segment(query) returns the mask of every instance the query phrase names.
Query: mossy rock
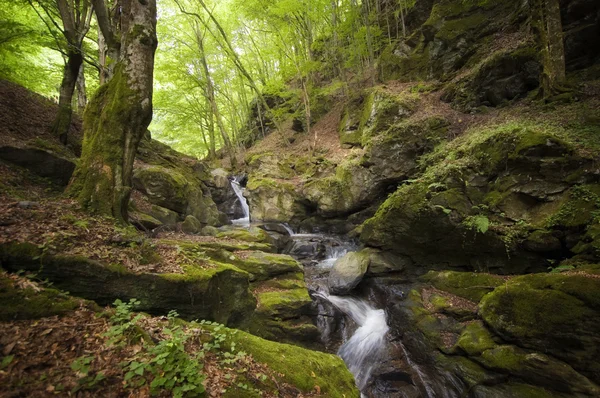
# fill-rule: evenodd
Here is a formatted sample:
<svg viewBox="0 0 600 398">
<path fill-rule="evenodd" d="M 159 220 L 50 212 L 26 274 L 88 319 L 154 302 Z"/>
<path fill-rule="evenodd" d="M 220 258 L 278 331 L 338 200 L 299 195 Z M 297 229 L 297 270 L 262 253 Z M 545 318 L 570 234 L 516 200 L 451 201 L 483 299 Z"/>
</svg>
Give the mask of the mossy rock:
<svg viewBox="0 0 600 398">
<path fill-rule="evenodd" d="M 462 332 L 455 346 L 456 349 L 460 349 L 469 356 L 479 356 L 485 351 L 494 348 L 496 344 L 487 328 L 479 320 L 468 324 Z"/>
<path fill-rule="evenodd" d="M 449 292 L 460 297 L 473 301 L 474 303 L 478 303 L 484 295 L 491 292 L 497 287 L 502 285 L 506 282 L 501 276 L 490 274 L 467 272 L 445 271 L 440 272 L 436 271 L 430 271 L 420 278 L 421 280 L 430 284 L 438 289 Z"/>
<path fill-rule="evenodd" d="M 234 258 L 230 257 L 228 261 L 235 265 L 239 268 L 249 273 L 251 281 L 263 281 L 278 276 L 288 274 L 302 273 L 302 265 L 297 261 L 288 255 L 280 254 L 267 253 L 260 251 L 245 251 L 241 256 L 234 254 Z"/>
<path fill-rule="evenodd" d="M 271 369 L 280 374 L 284 381 L 294 386 L 306 394 L 311 394 L 318 390 L 327 397 L 340 398 L 361 397 L 355 386 L 353 377 L 347 369 L 341 358 L 334 355 L 310 350 L 287 344 L 278 343 L 266 340 L 238 330 L 235 334 L 228 333 L 228 342 L 235 342 L 237 348 L 253 356 L 255 360 L 267 364 Z"/>
<path fill-rule="evenodd" d="M 116 298 L 125 299 L 135 298 L 141 301 L 139 310 L 155 314 L 165 314 L 174 309 L 185 319 L 210 319 L 229 325 L 238 325 L 248 320 L 256 306 L 256 301 L 249 290 L 249 274 L 231 265 L 213 262 L 209 264 L 202 263 L 186 265 L 184 274 L 134 274 L 121 267 L 110 267 L 83 257 L 67 256 L 43 256 L 40 261 L 41 251 L 36 245 L 24 243 L 0 244 L 0 258 L 2 267 L 13 272 L 24 270 L 38 273 L 40 278 L 46 278 L 52 282 L 60 289 L 68 290 L 73 295 L 95 301 L 101 305 L 111 304 Z"/>
<path fill-rule="evenodd" d="M 442 96 L 444 100 L 452 102 L 454 107 L 463 110 L 471 110 L 483 105 L 495 107 L 524 96 L 530 91 L 538 87 L 541 66 L 538 58 L 538 53 L 535 48 L 526 45 L 517 49 L 501 50 L 486 58 L 457 82 L 448 86 Z"/>
<path fill-rule="evenodd" d="M 293 185 L 286 182 L 279 181 L 269 178 L 264 178 L 254 175 L 250 175 L 245 194 L 247 198 L 250 210 L 250 216 L 252 220 L 258 220 L 268 222 L 289 222 L 296 219 L 302 218 L 306 215 L 306 210 L 302 204 L 302 199 Z"/>
<path fill-rule="evenodd" d="M 526 350 L 510 345 L 498 345 L 485 350 L 473 359 L 486 368 L 496 371 L 513 375 L 531 384 L 545 387 L 554 391 L 573 394 L 583 394 L 589 396 L 596 396 L 600 392 L 600 388 L 584 376 L 576 371 L 569 365 L 543 353 Z"/>
<path fill-rule="evenodd" d="M 480 305 L 480 313 L 485 322 L 499 335 L 505 339 L 516 343 L 520 346 L 548 353 L 564 361 L 596 383 L 600 380 L 600 367 L 595 359 L 600 353 L 600 337 L 596 334 L 600 327 L 600 279 L 581 275 L 555 274 L 535 274 L 513 278 L 483 298 Z"/>
<path fill-rule="evenodd" d="M 268 243 L 270 244 L 272 240 L 268 234 L 262 229 L 257 227 L 252 227 L 248 229 L 235 229 L 218 233 L 216 237 L 219 238 L 227 238 L 235 240 L 247 242 L 264 243 Z"/>
<path fill-rule="evenodd" d="M 3 304 L 0 307 L 0 321 L 7 321 L 29 319 L 35 319 L 55 315 L 59 315 L 73 311 L 83 305 L 89 306 L 93 308 L 98 308 L 93 303 L 71 297 L 67 294 L 55 289 L 41 287 L 18 287 L 15 281 L 7 276 L 3 271 L 0 271 L 0 300 Z"/>
<path fill-rule="evenodd" d="M 324 348 L 319 344 L 320 331 L 313 321 L 314 313 L 312 300 L 309 295 L 304 281 L 296 279 L 290 280 L 281 278 L 271 280 L 254 285 L 254 293 L 257 298 L 258 304 L 257 309 L 247 329 L 252 333 L 266 339 L 318 349 Z"/>
</svg>

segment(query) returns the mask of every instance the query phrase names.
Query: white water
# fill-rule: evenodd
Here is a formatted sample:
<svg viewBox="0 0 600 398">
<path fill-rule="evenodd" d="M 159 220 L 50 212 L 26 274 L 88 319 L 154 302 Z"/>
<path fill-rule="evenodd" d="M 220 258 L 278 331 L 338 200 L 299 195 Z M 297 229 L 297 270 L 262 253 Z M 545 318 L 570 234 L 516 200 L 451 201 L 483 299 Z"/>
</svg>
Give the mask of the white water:
<svg viewBox="0 0 600 398">
<path fill-rule="evenodd" d="M 343 344 L 338 351 L 338 355 L 342 358 L 355 378 L 356 383 L 358 388 L 362 390 L 366 385 L 373 370 L 380 360 L 384 352 L 386 343 L 385 336 L 389 329 L 386 321 L 385 312 L 381 309 L 376 309 L 372 307 L 366 302 L 356 298 L 342 297 L 317 293 L 321 297 L 327 300 L 340 310 L 352 318 L 359 327 L 347 342 Z"/>
<path fill-rule="evenodd" d="M 250 223 L 249 211 L 249 207 L 246 199 L 243 195 L 243 189 L 237 180 L 237 178 L 235 178 L 231 181 L 231 185 L 235 193 L 239 200 L 244 213 L 244 217 L 236 220 L 232 220 L 232 223 L 235 224 L 246 225 Z"/>
</svg>

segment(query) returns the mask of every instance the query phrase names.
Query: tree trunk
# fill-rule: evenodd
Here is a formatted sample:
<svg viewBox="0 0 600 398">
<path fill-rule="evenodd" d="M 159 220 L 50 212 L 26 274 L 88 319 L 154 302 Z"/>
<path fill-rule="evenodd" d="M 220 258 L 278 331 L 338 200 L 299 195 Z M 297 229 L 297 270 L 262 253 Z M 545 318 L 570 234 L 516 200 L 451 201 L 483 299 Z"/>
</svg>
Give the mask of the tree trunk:
<svg viewBox="0 0 600 398">
<path fill-rule="evenodd" d="M 86 109 L 83 124 L 84 138 L 81 158 L 70 184 L 70 192 L 76 196 L 84 207 L 101 214 L 111 215 L 123 223 L 127 222 L 127 212 L 130 196 L 133 165 L 137 148 L 152 118 L 152 88 L 155 50 L 157 45 L 156 30 L 156 0 L 123 2 L 121 40 L 120 44 L 121 56 L 114 70 L 114 74 L 108 83 L 99 88 Z"/>
<path fill-rule="evenodd" d="M 541 95 L 545 99 L 569 90 L 565 88 L 566 77 L 564 47 L 559 0 L 534 0 L 533 5 L 532 24 L 539 43 L 542 57 Z"/>
<path fill-rule="evenodd" d="M 87 97 L 85 77 L 85 65 L 83 62 L 79 71 L 78 78 L 76 84 L 77 94 L 77 100 L 78 110 L 79 114 L 83 114 L 84 111 L 87 104 Z"/>
<path fill-rule="evenodd" d="M 67 145 L 68 136 L 68 132 L 70 128 L 72 117 L 72 99 L 80 69 L 83 62 L 83 58 L 80 52 L 71 50 L 68 54 L 68 58 L 63 71 L 63 77 L 60 88 L 59 103 L 58 112 L 51 129 L 53 135 L 58 136 L 63 145 Z"/>
</svg>

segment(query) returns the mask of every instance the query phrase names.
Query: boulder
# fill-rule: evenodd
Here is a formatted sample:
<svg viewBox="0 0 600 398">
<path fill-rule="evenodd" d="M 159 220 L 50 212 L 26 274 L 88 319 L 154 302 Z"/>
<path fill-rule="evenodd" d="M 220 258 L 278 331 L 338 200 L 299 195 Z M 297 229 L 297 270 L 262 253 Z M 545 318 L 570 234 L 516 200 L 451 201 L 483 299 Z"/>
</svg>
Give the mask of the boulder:
<svg viewBox="0 0 600 398">
<path fill-rule="evenodd" d="M 63 186 L 67 185 L 75 168 L 75 161 L 66 157 L 64 157 L 53 151 L 34 148 L 20 148 L 8 146 L 2 146 L 0 149 L 0 159 L 4 160 L 25 168 L 42 177 L 47 178 L 59 185 Z"/>
<path fill-rule="evenodd" d="M 343 257 L 337 260 L 329 274 L 328 279 L 328 284 L 331 294 L 342 295 L 347 294 L 358 285 L 367 271 L 370 260 L 368 253 L 360 252 L 350 252 Z"/>
<path fill-rule="evenodd" d="M 204 262 L 199 266 L 190 264 L 185 273 L 171 274 L 132 273 L 122 266 L 108 266 L 82 257 L 61 255 L 52 256 L 44 255 L 43 267 L 40 264 L 41 248 L 27 243 L 0 244 L 0 262 L 3 268 L 15 272 L 21 270 L 36 272 L 40 277 L 49 279 L 59 289 L 68 289 L 71 294 L 94 301 L 101 305 L 108 305 L 113 303 L 115 299 L 128 300 L 136 297 L 141 303 L 138 310 L 154 314 L 163 315 L 175 309 L 183 319 L 202 319 L 213 320 L 233 327 L 249 321 L 257 302 L 249 290 L 248 274 L 230 265 Z"/>
<path fill-rule="evenodd" d="M 200 230 L 200 234 L 204 236 L 216 236 L 219 232 L 219 231 L 216 227 L 210 226 L 205 226 Z"/>
<path fill-rule="evenodd" d="M 198 219 L 191 215 L 188 215 L 185 219 L 181 226 L 182 231 L 188 234 L 195 234 L 201 231 L 202 227 L 202 225 Z"/>
<path fill-rule="evenodd" d="M 301 198 L 293 185 L 287 182 L 276 181 L 270 178 L 262 178 L 251 175 L 248 183 L 246 187 L 245 195 L 248 201 L 251 219 L 255 221 L 276 222 L 289 222 L 296 219 L 302 218 L 307 213 L 304 207 L 301 203 Z"/>
<path fill-rule="evenodd" d="M 600 350 L 600 337 L 597 333 L 600 328 L 600 298 L 597 293 L 600 289 L 600 279 L 586 275 L 535 274 L 511 278 L 506 284 L 483 297 L 480 306 L 480 315 L 494 332 L 503 338 L 520 346 L 549 354 L 567 363 L 596 383 L 600 382 L 600 365 L 597 360 Z"/>
<path fill-rule="evenodd" d="M 373 217 L 362 224 L 361 239 L 367 245 L 410 258 L 418 266 L 454 266 L 466 270 L 501 273 L 518 273 L 544 271 L 549 267 L 548 257 L 559 259 L 581 242 L 579 246 L 591 260 L 596 258 L 592 246 L 584 246 L 591 238 L 582 234 L 594 221 L 592 214 L 600 209 L 600 188 L 597 183 L 583 184 L 577 181 L 594 180 L 596 169 L 589 153 L 576 151 L 573 138 L 559 130 L 549 130 L 544 126 L 533 125 L 519 126 L 508 124 L 481 131 L 475 130 L 451 142 L 441 146 L 428 159 L 428 166 L 420 179 L 399 187 L 397 191 L 389 196 Z"/>
<path fill-rule="evenodd" d="M 175 169 L 171 169 L 160 166 L 152 166 L 148 167 L 144 167 L 134 170 L 133 183 L 134 188 L 140 191 L 148 197 L 151 203 L 175 212 L 182 216 L 188 215 L 192 215 L 198 219 L 201 223 L 211 225 L 219 225 L 219 212 L 211 198 L 203 192 L 201 183 L 196 179 Z"/>
<path fill-rule="evenodd" d="M 179 216 L 176 212 L 160 206 L 152 205 L 149 215 L 160 221 L 166 225 L 175 225 L 179 220 Z"/>
</svg>

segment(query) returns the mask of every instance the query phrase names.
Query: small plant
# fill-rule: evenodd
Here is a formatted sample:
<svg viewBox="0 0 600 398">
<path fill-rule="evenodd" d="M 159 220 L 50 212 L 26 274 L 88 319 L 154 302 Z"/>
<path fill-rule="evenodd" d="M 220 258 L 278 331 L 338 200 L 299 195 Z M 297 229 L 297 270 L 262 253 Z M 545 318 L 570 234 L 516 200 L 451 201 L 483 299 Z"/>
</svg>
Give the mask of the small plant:
<svg viewBox="0 0 600 398">
<path fill-rule="evenodd" d="M 140 301 L 132 298 L 128 303 L 122 302 L 119 298 L 113 303 L 115 306 L 115 313 L 111 316 L 110 320 L 113 325 L 106 333 L 106 335 L 109 339 L 108 343 L 112 345 L 125 345 L 128 340 L 138 338 L 140 333 L 139 327 L 137 325 L 138 321 L 143 317 L 141 314 L 137 314 L 132 319 L 132 311 L 134 307 L 139 306 Z"/>
<path fill-rule="evenodd" d="M 471 216 L 466 218 L 463 222 L 464 225 L 474 230 L 478 233 L 484 234 L 488 231 L 490 224 L 489 218 L 481 214 L 476 216 Z"/>
<path fill-rule="evenodd" d="M 98 385 L 105 377 L 103 373 L 99 372 L 94 375 L 90 375 L 90 367 L 94 357 L 88 356 L 83 356 L 74 360 L 71 365 L 71 369 L 76 372 L 78 378 L 78 385 L 74 388 L 72 392 L 76 392 L 82 389 L 92 389 Z"/>
<path fill-rule="evenodd" d="M 559 265 L 559 266 L 552 268 L 554 267 L 548 267 L 549 273 L 554 274 L 556 274 L 573 270 L 575 269 L 575 267 L 571 265 Z"/>
</svg>

